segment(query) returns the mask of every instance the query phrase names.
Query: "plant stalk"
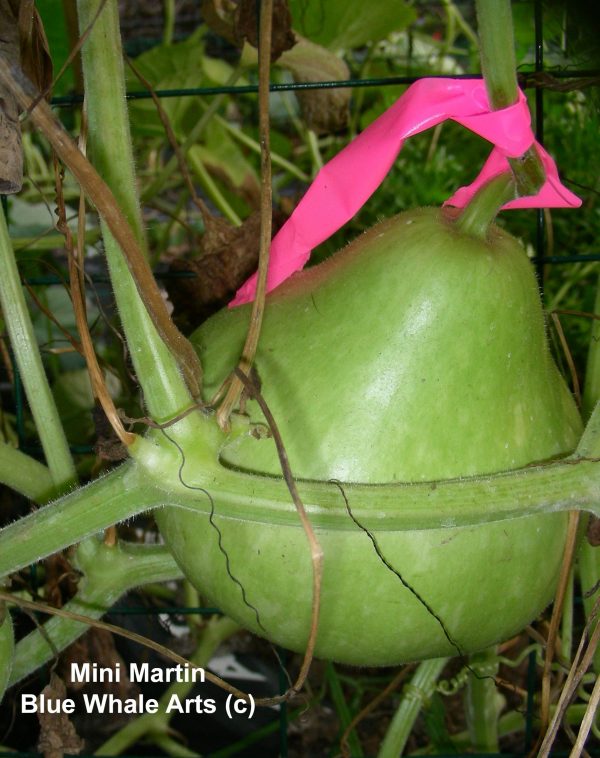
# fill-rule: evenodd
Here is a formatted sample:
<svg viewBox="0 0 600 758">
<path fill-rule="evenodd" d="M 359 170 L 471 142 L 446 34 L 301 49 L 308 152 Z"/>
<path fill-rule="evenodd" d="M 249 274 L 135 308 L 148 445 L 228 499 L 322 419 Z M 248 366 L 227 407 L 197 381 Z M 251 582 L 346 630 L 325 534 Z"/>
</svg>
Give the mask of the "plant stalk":
<svg viewBox="0 0 600 758">
<path fill-rule="evenodd" d="M 435 689 L 437 681 L 448 660 L 447 658 L 437 658 L 424 661 L 418 666 L 409 684 L 405 686 L 400 704 L 389 726 L 378 754 L 378 758 L 398 758 L 403 752 L 415 722 L 422 708 L 427 705 Z"/>
<path fill-rule="evenodd" d="M 495 648 L 492 648 L 470 656 L 470 661 L 472 670 L 467 681 L 466 696 L 466 717 L 473 750 L 477 753 L 499 753 L 498 734 L 498 725 L 499 707 L 497 687 L 494 678 L 498 674 L 499 665 Z"/>
<path fill-rule="evenodd" d="M 145 252 L 146 246 L 136 187 L 134 165 L 125 94 L 125 83 L 116 0 L 108 0 L 97 19 L 89 36 L 82 48 L 82 56 L 89 129 L 88 145 L 95 166 L 114 194 L 140 248 Z M 155 420 L 164 420 L 178 413 L 190 403 L 190 396 L 174 358 L 159 335 L 139 294 L 120 247 L 103 219 L 102 229 L 108 263 L 116 299 L 132 358 L 150 413 Z M 94 18 L 102 0 L 78 0 L 80 30 L 84 31 Z"/>
<path fill-rule="evenodd" d="M 131 463 L 126 463 L 108 475 L 98 479 L 86 487 L 82 487 L 0 530 L 0 577 L 15 571 L 67 547 L 124 519 L 150 509 L 162 499 L 146 481 L 140 481 Z"/>
<path fill-rule="evenodd" d="M 38 503 L 45 502 L 57 494 L 56 487 L 49 469 L 45 466 L 21 451 L 14 448 L 6 442 L 0 442 L 0 483 L 4 484 L 25 497 Z"/>
<path fill-rule="evenodd" d="M 504 204 L 514 197 L 515 191 L 515 184 L 513 175 L 509 172 L 505 172 L 491 179 L 481 187 L 466 206 L 455 223 L 456 227 L 466 234 L 485 239 L 491 224 Z"/>
<path fill-rule="evenodd" d="M 109 548 L 99 539 L 89 539 L 79 545 L 73 561 L 74 567 L 83 573 L 76 595 L 64 606 L 63 610 L 97 619 L 104 615 L 119 598 L 133 588 L 150 583 L 170 581 L 181 577 L 181 572 L 165 546 L 121 543 Z M 32 631 L 17 644 L 9 685 L 15 684 L 49 661 L 88 630 L 88 625 L 62 616 L 54 616 L 39 629 Z"/>
<path fill-rule="evenodd" d="M 0 530 L 0 577 L 17 570 L 133 515 L 162 506 L 182 507 L 204 514 L 210 513 L 210 500 L 198 490 L 211 492 L 221 515 L 244 519 L 251 513 L 254 520 L 300 526 L 297 513 L 289 507 L 289 490 L 282 480 L 248 474 L 224 468 L 203 458 L 194 467 L 191 455 L 185 471 L 186 480 L 194 483 L 193 492 L 178 479 L 181 463 L 180 448 L 162 449 L 154 442 L 143 439 L 134 444 L 139 460 L 126 463 L 109 474 Z M 600 463 L 571 457 L 561 462 L 483 477 L 426 483 L 379 485 L 346 485 L 344 491 L 356 518 L 369 530 L 442 528 L 450 526 L 457 527 L 546 513 L 584 509 L 599 515 Z M 298 484 L 299 493 L 314 528 L 351 528 L 340 489 L 334 483 L 305 481 Z"/>
<path fill-rule="evenodd" d="M 517 102 L 518 92 L 511 4 L 510 0 L 476 0 L 476 6 L 480 46 L 481 66 L 490 104 L 493 110 L 503 109 Z M 508 159 L 513 172 L 518 196 L 534 195 L 545 181 L 545 172 L 533 145 L 520 158 Z"/>
<path fill-rule="evenodd" d="M 18 366 L 53 483 L 58 487 L 63 489 L 78 479 L 59 415 L 46 377 L 29 312 L 26 303 L 16 263 L 11 246 L 3 210 L 0 208 L 0 303 Z"/>
</svg>

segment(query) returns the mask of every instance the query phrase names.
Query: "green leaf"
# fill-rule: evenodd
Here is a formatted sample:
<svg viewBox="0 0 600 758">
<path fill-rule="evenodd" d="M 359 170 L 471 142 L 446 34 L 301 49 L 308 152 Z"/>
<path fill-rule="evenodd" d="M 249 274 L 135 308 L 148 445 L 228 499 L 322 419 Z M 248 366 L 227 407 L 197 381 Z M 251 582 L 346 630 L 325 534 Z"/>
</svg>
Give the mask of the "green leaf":
<svg viewBox="0 0 600 758">
<path fill-rule="evenodd" d="M 140 55 L 135 61 L 135 66 L 155 90 L 172 90 L 224 85 L 231 75 L 232 67 L 224 61 L 214 59 L 205 55 L 204 42 L 205 28 L 201 27 L 183 42 L 169 45 L 159 45 Z M 180 137 L 201 117 L 202 111 L 198 98 L 190 96 L 162 97 L 161 103 L 177 136 Z M 131 102 L 130 113 L 133 131 L 138 135 L 155 136 L 164 136 L 164 128 L 158 116 L 154 102 L 149 100 Z M 131 90 L 139 90 L 144 88 L 130 69 L 127 73 L 127 87 Z"/>
<path fill-rule="evenodd" d="M 210 171 L 212 175 L 220 179 L 237 195 L 245 200 L 252 207 L 257 205 L 260 193 L 260 186 L 256 172 L 238 145 L 229 135 L 224 128 L 214 121 L 211 121 L 204 132 L 204 145 L 194 145 L 190 150 L 191 155 L 195 153 Z"/>
<path fill-rule="evenodd" d="M 453 754 L 456 750 L 446 725 L 445 711 L 443 699 L 438 693 L 434 693 L 431 699 L 429 706 L 424 712 L 425 729 L 430 741 L 437 752 Z"/>
<path fill-rule="evenodd" d="M 17 196 L 11 196 L 9 200 L 9 207 L 8 226 L 11 237 L 31 237 L 43 234 L 53 229 L 55 220 L 52 215 L 49 205 L 45 203 L 28 202 Z M 70 224 L 72 232 L 77 230 L 77 222 Z M 67 215 L 72 217 L 73 209 L 67 207 Z"/>
<path fill-rule="evenodd" d="M 35 5 L 44 26 L 44 30 L 47 38 L 55 76 L 67 60 L 70 53 L 70 47 L 64 14 L 57 11 L 57 0 L 36 0 Z M 71 65 L 69 66 L 52 91 L 54 95 L 63 95 L 69 92 L 74 87 L 74 77 Z"/>
<path fill-rule="evenodd" d="M 290 8 L 292 15 L 294 29 L 312 41 L 333 49 L 350 49 L 387 38 L 391 33 L 401 31 L 416 19 L 416 12 L 404 1 L 375 0 L 369 3 L 359 0 L 290 0 Z"/>
</svg>

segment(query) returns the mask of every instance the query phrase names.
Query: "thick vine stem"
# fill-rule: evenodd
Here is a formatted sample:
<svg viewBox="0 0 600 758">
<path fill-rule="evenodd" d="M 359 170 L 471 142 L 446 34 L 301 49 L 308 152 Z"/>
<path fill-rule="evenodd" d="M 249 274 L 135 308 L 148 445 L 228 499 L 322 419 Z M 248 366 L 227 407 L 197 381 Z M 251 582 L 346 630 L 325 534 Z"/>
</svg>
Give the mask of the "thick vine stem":
<svg viewBox="0 0 600 758">
<path fill-rule="evenodd" d="M 197 398 L 200 393 L 201 367 L 198 359 L 190 344 L 176 328 L 170 318 L 164 301 L 144 256 L 145 240 L 136 186 L 133 156 L 125 94 L 125 83 L 117 1 L 107 0 L 96 18 L 102 0 L 80 0 L 77 5 L 81 33 L 93 22 L 93 27 L 81 50 L 89 130 L 88 145 L 95 167 L 115 196 L 137 243 L 134 249 L 124 245 L 104 221 L 103 234 L 112 283 L 131 354 L 148 406 L 157 418 L 164 418 L 186 406 L 185 390 L 172 356 L 176 356 L 192 396 Z"/>
<path fill-rule="evenodd" d="M 502 109 L 514 104 L 518 98 L 518 89 L 514 48 L 514 38 L 511 5 L 510 0 L 476 0 L 476 6 L 480 46 L 481 66 L 490 104 L 494 110 Z M 520 196 L 535 194 L 544 182 L 545 172 L 536 151 L 533 146 L 517 159 L 508 159 L 515 178 L 517 191 Z"/>
<path fill-rule="evenodd" d="M 438 678 L 449 659 L 443 658 L 437 658 L 421 662 L 415 672 L 410 683 L 405 686 L 400 704 L 389 726 L 377 758 L 396 758 L 401 755 L 419 714 L 423 707 L 427 705 L 429 700 L 433 694 Z"/>
<path fill-rule="evenodd" d="M 247 474 L 221 467 L 216 459 L 211 464 L 203 457 L 195 465 L 191 454 L 185 477 L 194 483 L 194 492 L 180 481 L 181 448 L 157 439 L 139 439 L 133 447 L 136 460 L 128 462 L 109 474 L 0 530 L 0 577 L 45 557 L 109 526 L 144 511 L 163 506 L 182 507 L 199 513 L 210 514 L 210 502 L 204 493 L 211 492 L 222 516 L 275 524 L 288 524 L 301 528 L 296 511 L 290 507 L 287 485 L 282 479 Z M 600 516 L 600 461 L 596 458 L 580 458 L 577 453 L 563 461 L 478 478 L 419 483 L 369 485 L 345 484 L 344 491 L 356 518 L 369 530 L 416 530 L 465 526 L 560 511 L 587 510 Z M 338 487 L 334 482 L 298 482 L 298 489 L 313 528 L 354 529 Z M 591 446 L 596 456 L 597 443 Z"/>
<path fill-rule="evenodd" d="M 499 752 L 498 735 L 498 724 L 499 708 L 497 687 L 495 679 L 499 666 L 496 648 L 492 648 L 470 656 L 470 670 L 465 696 L 466 713 L 471 745 L 475 752 L 483 754 L 487 753 L 491 754 Z"/>
</svg>

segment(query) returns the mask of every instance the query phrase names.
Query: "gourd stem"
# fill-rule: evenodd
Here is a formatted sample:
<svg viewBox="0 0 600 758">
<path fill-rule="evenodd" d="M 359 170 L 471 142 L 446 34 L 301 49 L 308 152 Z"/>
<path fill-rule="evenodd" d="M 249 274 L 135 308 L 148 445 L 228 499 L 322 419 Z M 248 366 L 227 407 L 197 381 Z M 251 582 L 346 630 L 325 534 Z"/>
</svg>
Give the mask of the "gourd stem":
<svg viewBox="0 0 600 758">
<path fill-rule="evenodd" d="M 389 726 L 378 754 L 378 758 L 397 758 L 402 754 L 417 718 L 422 708 L 426 705 L 433 694 L 437 680 L 449 658 L 437 658 L 424 661 L 418 666 L 409 684 L 405 686 L 400 704 Z"/>
<path fill-rule="evenodd" d="M 497 688 L 494 678 L 498 672 L 499 665 L 495 647 L 470 656 L 471 672 L 467 681 L 466 696 L 466 715 L 469 733 L 473 750 L 478 753 L 486 753 L 493 754 L 499 752 L 498 735 L 498 718 L 499 712 Z"/>
<path fill-rule="evenodd" d="M 478 190 L 457 219 L 455 224 L 463 233 L 485 239 L 491 224 L 504 204 L 514 197 L 515 187 L 514 178 L 510 172 L 505 172 L 491 179 Z"/>
<path fill-rule="evenodd" d="M 79 545 L 73 564 L 84 574 L 78 585 L 77 594 L 63 607 L 64 611 L 87 616 L 91 619 L 98 619 L 122 596 L 130 590 L 145 584 L 175 580 L 181 577 L 181 572 L 167 548 L 161 545 L 143 545 L 122 543 L 109 547 L 97 539 L 90 539 Z M 81 636 L 89 628 L 85 623 L 61 616 L 54 616 L 40 629 L 36 629 L 23 638 L 16 646 L 10 685 L 15 684 L 43 665 Z"/>
<path fill-rule="evenodd" d="M 494 110 L 503 109 L 515 103 L 518 97 L 518 87 L 516 77 L 516 67 L 511 6 L 510 0 L 476 0 L 478 31 L 480 46 L 481 67 L 490 103 Z"/>
<path fill-rule="evenodd" d="M 67 485 L 76 482 L 77 476 L 59 415 L 44 369 L 10 241 L 3 211 L 0 207 L 0 304 L 25 390 L 53 483 L 64 490 Z"/>
<path fill-rule="evenodd" d="M 516 65 L 514 49 L 514 38 L 511 5 L 510 0 L 476 0 L 476 6 L 480 46 L 481 66 L 490 104 L 493 110 L 499 110 L 514 104 L 518 98 L 518 86 L 516 76 Z M 509 162 L 515 178 L 516 188 L 519 196 L 531 195 L 536 193 L 544 182 L 545 172 L 536 151 L 532 145 L 521 158 L 510 158 Z"/>
</svg>

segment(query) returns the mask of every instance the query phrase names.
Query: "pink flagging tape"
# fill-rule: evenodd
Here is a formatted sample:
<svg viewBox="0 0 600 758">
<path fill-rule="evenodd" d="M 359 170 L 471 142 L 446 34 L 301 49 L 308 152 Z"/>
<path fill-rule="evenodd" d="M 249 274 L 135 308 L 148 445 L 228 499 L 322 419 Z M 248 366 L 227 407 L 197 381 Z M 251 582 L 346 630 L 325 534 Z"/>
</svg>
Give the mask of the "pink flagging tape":
<svg viewBox="0 0 600 758">
<path fill-rule="evenodd" d="M 520 198 L 507 204 L 504 208 L 549 207 L 577 207 L 581 201 L 561 184 L 554 161 L 534 139 L 526 98 L 520 90 L 518 102 L 506 109 L 491 111 L 483 80 L 439 79 L 433 78 L 418 80 L 389 108 L 321 169 L 289 218 L 272 241 L 267 279 L 267 291 L 271 291 L 306 264 L 312 250 L 354 216 L 385 178 L 402 147 L 405 139 L 449 119 L 454 120 L 494 144 L 494 149 L 476 180 L 468 187 L 458 190 L 448 203 L 462 208 L 482 184 L 508 168 L 507 158 L 520 156 L 534 143 L 547 173 L 546 182 L 535 196 Z M 255 273 L 238 291 L 230 307 L 251 301 L 255 296 L 256 278 Z"/>
<path fill-rule="evenodd" d="M 504 210 L 515 209 L 552 207 L 556 208 L 567 207 L 579 207 L 582 201 L 561 183 L 555 161 L 551 157 L 537 141 L 534 141 L 535 147 L 546 173 L 546 181 L 535 195 L 520 197 L 507 203 L 503 206 Z M 497 175 L 509 169 L 508 160 L 498 148 L 494 148 L 479 175 L 473 183 L 466 187 L 461 188 L 443 204 L 459 207 L 464 207 L 479 188 L 487 181 Z"/>
</svg>

